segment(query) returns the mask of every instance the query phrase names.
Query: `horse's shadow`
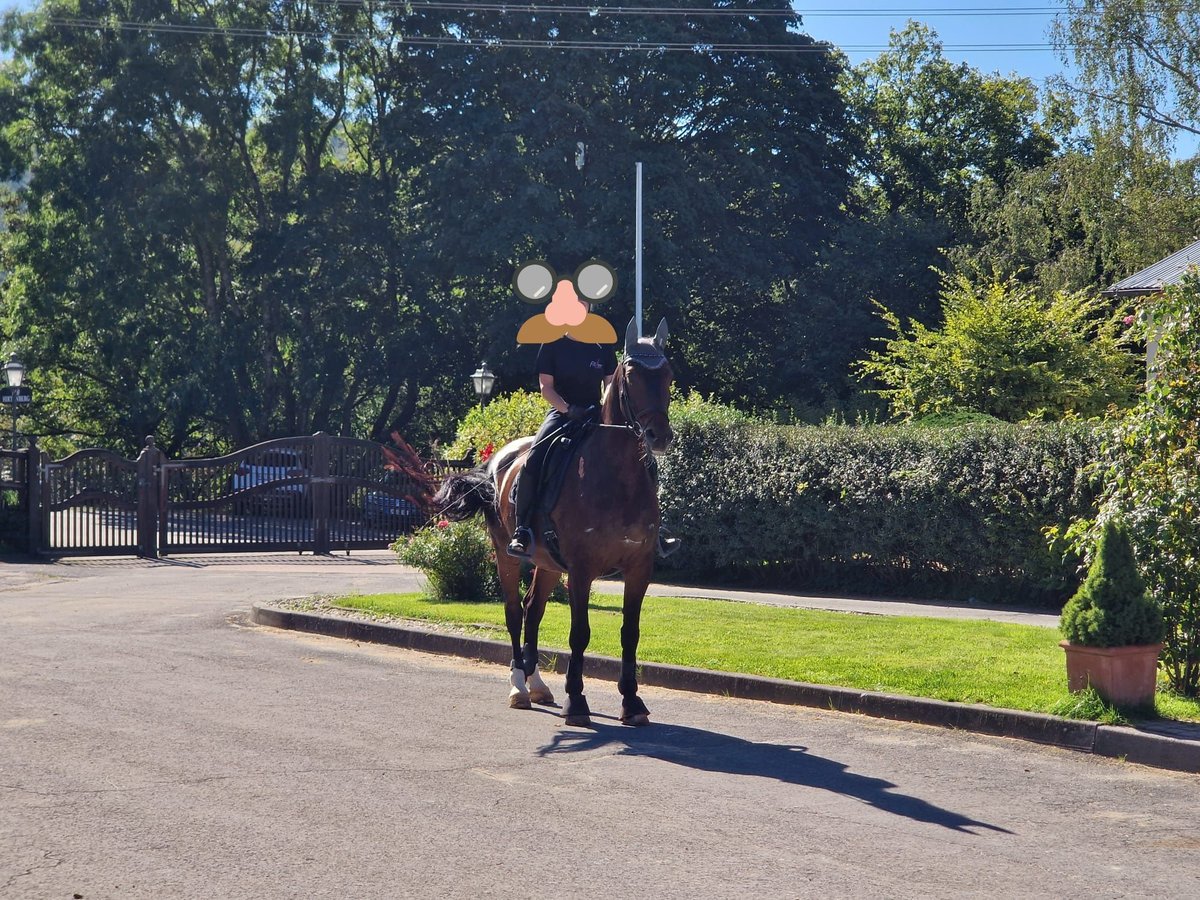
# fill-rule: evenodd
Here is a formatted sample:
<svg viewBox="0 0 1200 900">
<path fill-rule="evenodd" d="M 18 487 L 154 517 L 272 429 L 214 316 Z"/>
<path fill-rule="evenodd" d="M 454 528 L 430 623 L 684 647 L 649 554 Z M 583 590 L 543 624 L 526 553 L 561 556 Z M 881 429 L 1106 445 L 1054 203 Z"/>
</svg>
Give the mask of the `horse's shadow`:
<svg viewBox="0 0 1200 900">
<path fill-rule="evenodd" d="M 619 755 L 643 756 L 702 771 L 775 779 L 784 783 L 827 790 L 860 800 L 882 811 L 974 835 L 973 828 L 1009 834 L 1008 830 L 939 807 L 917 798 L 894 792 L 895 785 L 885 780 L 848 772 L 845 764 L 811 754 L 802 746 L 754 742 L 715 732 L 673 724 L 656 724 L 644 729 L 595 722 L 590 730 L 562 729 L 557 732 L 548 744 L 537 751 L 539 756 L 592 751 L 615 746 Z"/>
</svg>

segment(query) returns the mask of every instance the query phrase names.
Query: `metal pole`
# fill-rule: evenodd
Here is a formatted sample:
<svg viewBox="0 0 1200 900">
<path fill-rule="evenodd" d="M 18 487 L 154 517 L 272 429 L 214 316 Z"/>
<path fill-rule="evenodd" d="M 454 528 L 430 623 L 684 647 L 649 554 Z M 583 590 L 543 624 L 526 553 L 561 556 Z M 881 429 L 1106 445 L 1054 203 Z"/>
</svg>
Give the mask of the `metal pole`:
<svg viewBox="0 0 1200 900">
<path fill-rule="evenodd" d="M 637 325 L 638 338 L 642 337 L 642 193 L 642 162 L 636 162 L 636 183 L 635 272 L 635 314 Z"/>
<path fill-rule="evenodd" d="M 17 407 L 14 401 L 12 408 L 12 450 L 17 451 Z"/>
</svg>

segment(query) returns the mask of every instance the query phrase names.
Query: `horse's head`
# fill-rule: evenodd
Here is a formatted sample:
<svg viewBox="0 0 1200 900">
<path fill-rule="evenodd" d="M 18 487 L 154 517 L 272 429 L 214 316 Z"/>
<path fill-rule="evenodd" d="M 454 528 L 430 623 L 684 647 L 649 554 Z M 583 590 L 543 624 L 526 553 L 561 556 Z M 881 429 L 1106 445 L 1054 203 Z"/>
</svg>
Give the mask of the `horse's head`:
<svg viewBox="0 0 1200 900">
<path fill-rule="evenodd" d="M 625 347 L 626 358 L 618 368 L 613 386 L 619 419 L 633 427 L 644 440 L 647 448 L 656 453 L 663 453 L 674 439 L 669 420 L 669 390 L 673 377 L 671 366 L 665 354 L 665 346 L 668 335 L 667 324 L 663 318 L 653 338 L 639 338 L 636 322 L 631 320 L 627 329 Z"/>
</svg>

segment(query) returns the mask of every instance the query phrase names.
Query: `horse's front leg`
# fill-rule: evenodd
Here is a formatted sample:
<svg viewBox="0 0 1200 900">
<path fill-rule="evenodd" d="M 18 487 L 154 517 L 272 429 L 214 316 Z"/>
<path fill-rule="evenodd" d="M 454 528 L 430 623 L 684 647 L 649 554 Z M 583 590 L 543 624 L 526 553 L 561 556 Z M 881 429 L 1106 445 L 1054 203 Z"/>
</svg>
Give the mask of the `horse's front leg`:
<svg viewBox="0 0 1200 900">
<path fill-rule="evenodd" d="M 644 567 L 630 568 L 625 572 L 624 579 L 623 621 L 621 630 L 622 662 L 618 687 L 622 697 L 621 723 L 628 725 L 638 726 L 650 724 L 649 710 L 638 695 L 636 654 L 640 638 L 640 617 L 644 597 L 649 584 L 653 563 L 651 559 Z"/>
<path fill-rule="evenodd" d="M 570 656 L 566 676 L 567 703 L 563 714 L 566 725 L 591 726 L 590 710 L 583 692 L 583 667 L 584 653 L 590 641 L 589 610 L 588 606 L 592 581 L 592 576 L 585 577 L 570 571 L 568 575 L 568 590 L 570 603 L 571 621 L 569 637 Z"/>
</svg>

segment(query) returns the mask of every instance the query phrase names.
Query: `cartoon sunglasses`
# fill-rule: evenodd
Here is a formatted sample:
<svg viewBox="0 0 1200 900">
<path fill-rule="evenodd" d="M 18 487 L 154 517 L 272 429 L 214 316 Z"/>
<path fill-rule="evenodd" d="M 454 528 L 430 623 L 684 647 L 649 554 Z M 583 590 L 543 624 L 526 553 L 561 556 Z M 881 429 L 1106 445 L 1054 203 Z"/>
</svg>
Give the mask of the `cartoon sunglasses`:
<svg viewBox="0 0 1200 900">
<path fill-rule="evenodd" d="M 596 258 L 585 262 L 577 268 L 571 280 L 580 299 L 593 304 L 604 303 L 616 293 L 616 274 L 610 265 Z M 542 304 L 549 300 L 555 289 L 559 279 L 553 268 L 545 260 L 535 260 L 522 265 L 515 273 L 513 279 L 513 289 L 520 299 L 531 304 Z"/>
</svg>

